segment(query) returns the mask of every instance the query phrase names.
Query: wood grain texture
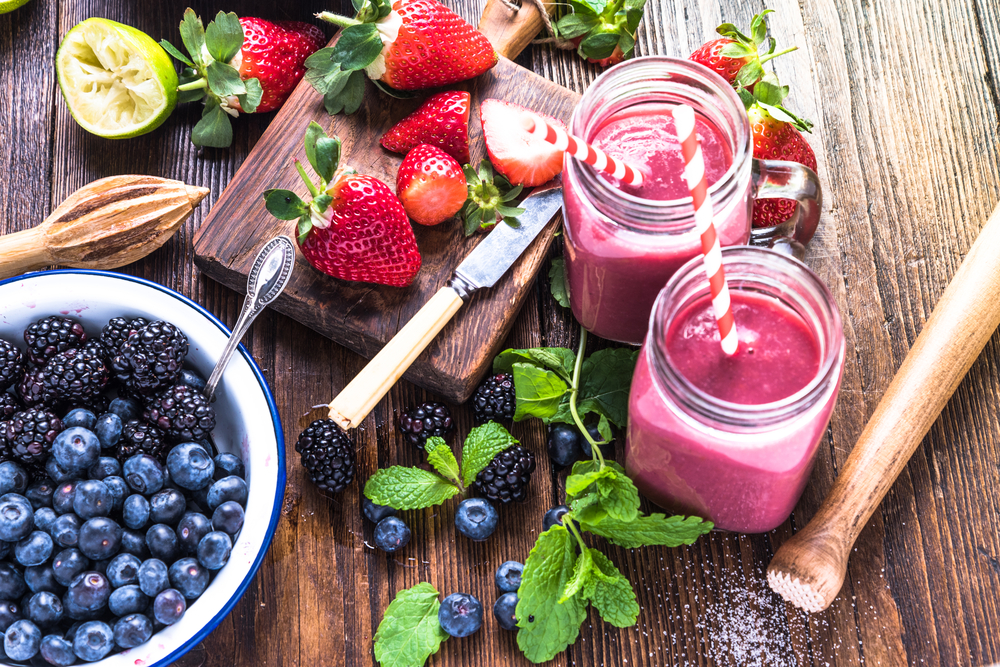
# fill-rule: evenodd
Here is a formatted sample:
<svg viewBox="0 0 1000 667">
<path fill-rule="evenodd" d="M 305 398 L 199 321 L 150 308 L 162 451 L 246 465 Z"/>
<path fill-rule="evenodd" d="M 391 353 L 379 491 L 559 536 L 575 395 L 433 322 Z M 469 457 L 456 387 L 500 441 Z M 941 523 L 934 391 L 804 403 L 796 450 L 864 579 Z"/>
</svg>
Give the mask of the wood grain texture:
<svg viewBox="0 0 1000 667">
<path fill-rule="evenodd" d="M 588 618 L 578 643 L 553 663 L 563 666 L 648 665 L 737 666 L 984 665 L 1000 662 L 1000 428 L 1000 339 L 995 335 L 857 540 L 844 590 L 827 612 L 809 616 L 785 605 L 768 591 L 763 572 L 775 549 L 815 513 L 910 346 L 1000 197 L 998 160 L 1000 109 L 1000 8 L 994 0 L 778 0 L 769 19 L 779 44 L 798 44 L 800 49 L 773 62 L 777 73 L 794 90 L 788 104 L 817 123 L 810 141 L 825 190 L 823 218 L 806 260 L 833 290 L 844 318 L 848 355 L 840 399 L 805 494 L 787 524 L 766 535 L 713 534 L 689 548 L 607 551 L 634 583 L 642 608 L 637 627 L 621 630 Z M 371 549 L 372 529 L 358 513 L 360 483 L 337 497 L 324 497 L 308 484 L 292 450 L 299 416 L 330 397 L 363 367 L 364 359 L 286 316 L 268 311 L 253 324 L 245 342 L 271 382 L 285 425 L 289 479 L 282 519 L 265 563 L 240 603 L 215 631 L 180 663 L 186 666 L 372 666 L 371 640 L 385 607 L 400 588 L 429 580 L 445 593 L 468 590 L 489 606 L 496 599 L 491 573 L 504 559 L 525 559 L 545 509 L 561 501 L 563 475 L 551 470 L 544 455 L 544 429 L 536 423 L 516 424 L 512 432 L 541 457 L 529 504 L 504 511 L 497 534 L 485 544 L 469 544 L 452 527 L 454 507 L 406 514 L 415 538 L 403 553 L 391 557 Z M 101 176 L 141 172 L 207 187 L 213 192 L 165 246 L 124 270 L 181 290 L 232 326 L 243 296 L 202 275 L 193 266 L 192 236 L 275 115 L 240 118 L 232 150 L 195 150 L 186 137 L 200 113 L 195 105 L 182 108 L 151 136 L 112 143 L 89 136 L 73 123 L 55 87 L 52 60 L 61 35 L 84 17 L 107 16 L 179 44 L 177 25 L 187 3 L 120 0 L 36 1 L 0 19 L 0 170 L 0 232 L 20 231 L 38 222 L 75 189 Z M 706 39 L 723 19 L 745 26 L 763 0 L 649 0 L 636 51 L 685 56 Z M 390 464 L 417 464 L 422 458 L 395 433 L 394 416 L 407 405 L 438 397 L 401 381 L 357 432 L 359 480 Z M 575 345 L 578 336 L 571 316 L 552 301 L 543 277 L 530 285 L 506 346 Z M 485 629 L 472 638 L 448 641 L 429 665 L 510 667 L 528 664 L 488 613 Z M 543 77 L 579 93 L 601 72 L 573 54 L 538 45 L 517 59 Z M 224 7 L 246 15 L 303 20 L 322 8 L 349 12 L 348 2 L 241 0 Z M 449 6 L 475 25 L 483 12 L 484 0 L 448 0 Z M 462 435 L 472 426 L 468 409 L 452 405 Z M 201 0 L 191 4 L 204 16 L 221 7 Z"/>
</svg>

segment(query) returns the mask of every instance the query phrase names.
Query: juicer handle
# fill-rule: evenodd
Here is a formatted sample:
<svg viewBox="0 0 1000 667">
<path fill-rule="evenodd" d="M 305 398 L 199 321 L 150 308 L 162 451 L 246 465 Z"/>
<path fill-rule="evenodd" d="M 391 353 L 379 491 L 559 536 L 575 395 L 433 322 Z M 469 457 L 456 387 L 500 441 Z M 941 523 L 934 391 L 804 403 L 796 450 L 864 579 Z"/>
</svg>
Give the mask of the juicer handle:
<svg viewBox="0 0 1000 667">
<path fill-rule="evenodd" d="M 752 198 L 756 200 L 774 198 L 795 199 L 798 203 L 795 213 L 786 221 L 773 227 L 755 228 L 751 231 L 750 245 L 769 247 L 791 254 L 801 260 L 807 245 L 817 229 L 822 207 L 822 189 L 816 173 L 804 165 L 789 161 L 752 159 Z"/>
<path fill-rule="evenodd" d="M 812 613 L 828 608 L 840 590 L 846 574 L 847 561 L 858 536 L 1000 323 L 1000 234 L 1000 206 L 997 206 L 945 291 L 876 408 L 825 501 L 811 521 L 778 549 L 768 568 L 768 582 L 772 588 L 790 602 Z"/>
<path fill-rule="evenodd" d="M 544 21 L 538 5 L 534 0 L 521 0 L 520 5 L 516 10 L 501 0 L 487 0 L 478 28 L 490 41 L 497 53 L 511 60 L 516 59 L 543 27 Z M 542 2 L 547 6 L 549 2 Z"/>
</svg>

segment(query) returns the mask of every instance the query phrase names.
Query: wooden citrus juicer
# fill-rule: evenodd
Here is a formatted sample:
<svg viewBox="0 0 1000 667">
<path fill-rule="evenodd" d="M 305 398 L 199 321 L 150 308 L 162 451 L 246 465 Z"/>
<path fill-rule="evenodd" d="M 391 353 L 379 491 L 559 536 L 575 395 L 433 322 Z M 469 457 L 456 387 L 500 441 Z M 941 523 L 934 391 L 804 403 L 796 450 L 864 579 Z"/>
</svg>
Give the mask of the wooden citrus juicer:
<svg viewBox="0 0 1000 667">
<path fill-rule="evenodd" d="M 209 192 L 206 188 L 189 186 L 179 181 L 150 176 L 124 175 L 97 180 L 75 191 L 40 224 L 32 228 L 0 237 L 0 279 L 52 265 L 94 269 L 113 269 L 141 259 L 165 243 L 176 231 Z"/>
<path fill-rule="evenodd" d="M 825 501 L 811 521 L 778 549 L 768 568 L 768 584 L 786 600 L 809 612 L 818 612 L 828 607 L 839 593 L 845 578 L 848 559 L 857 537 L 922 440 L 1000 322 L 1000 222 L 1000 208 L 998 204 L 942 296 L 882 398 Z"/>
</svg>

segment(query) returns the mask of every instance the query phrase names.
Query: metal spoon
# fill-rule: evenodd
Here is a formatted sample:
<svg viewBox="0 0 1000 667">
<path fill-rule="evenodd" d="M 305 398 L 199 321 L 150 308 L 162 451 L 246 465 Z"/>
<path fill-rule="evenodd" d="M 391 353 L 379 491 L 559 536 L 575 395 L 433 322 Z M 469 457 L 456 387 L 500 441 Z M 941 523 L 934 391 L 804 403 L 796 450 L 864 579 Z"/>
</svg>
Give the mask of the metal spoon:
<svg viewBox="0 0 1000 667">
<path fill-rule="evenodd" d="M 215 391 L 224 371 L 237 347 L 251 324 L 260 313 L 282 293 L 290 279 L 295 257 L 295 248 L 293 243 L 288 237 L 278 236 L 267 242 L 258 253 L 248 276 L 247 294 L 238 320 L 222 353 L 207 382 L 204 392 L 209 401 L 213 400 Z"/>
</svg>

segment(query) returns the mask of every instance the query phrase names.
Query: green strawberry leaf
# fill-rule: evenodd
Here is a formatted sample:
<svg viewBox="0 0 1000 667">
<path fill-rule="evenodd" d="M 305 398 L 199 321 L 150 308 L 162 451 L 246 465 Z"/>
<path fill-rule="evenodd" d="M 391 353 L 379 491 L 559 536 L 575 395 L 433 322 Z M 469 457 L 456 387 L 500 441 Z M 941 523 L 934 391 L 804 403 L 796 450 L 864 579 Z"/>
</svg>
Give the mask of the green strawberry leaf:
<svg viewBox="0 0 1000 667">
<path fill-rule="evenodd" d="M 551 266 L 549 271 L 550 289 L 551 294 L 556 302 L 564 308 L 570 307 L 567 286 L 565 270 L 565 259 L 560 257 L 552 260 Z"/>
<path fill-rule="evenodd" d="M 434 436 L 427 439 L 425 446 L 428 462 L 444 477 L 449 480 L 457 486 L 461 487 L 462 485 L 459 465 L 454 454 L 442 437 Z"/>
<path fill-rule="evenodd" d="M 342 31 L 330 54 L 330 59 L 339 64 L 341 69 L 347 71 L 362 70 L 373 62 L 383 50 L 383 44 L 380 33 L 375 25 L 369 23 L 347 26 Z"/>
<path fill-rule="evenodd" d="M 716 32 L 723 37 L 727 37 L 743 44 L 751 44 L 752 42 L 751 38 L 743 33 L 732 23 L 723 23 L 717 27 Z"/>
<path fill-rule="evenodd" d="M 757 104 L 768 112 L 771 116 L 777 120 L 791 124 L 801 131 L 810 132 L 814 124 L 810 121 L 800 117 L 791 112 L 783 106 L 774 106 L 762 103 L 758 101 Z"/>
<path fill-rule="evenodd" d="M 333 201 L 333 197 L 325 193 L 317 195 L 310 204 L 310 208 L 321 215 L 329 208 Z"/>
<path fill-rule="evenodd" d="M 538 417 L 545 420 L 555 415 L 564 396 L 569 390 L 568 384 L 556 373 L 528 363 L 514 363 L 513 368 L 516 402 L 514 421 L 520 421 L 528 417 Z"/>
<path fill-rule="evenodd" d="M 365 73 L 359 70 L 351 72 L 345 81 L 343 87 L 335 92 L 328 92 L 324 97 L 324 105 L 328 113 L 332 115 L 343 112 L 348 115 L 355 113 L 360 107 L 363 100 Z"/>
<path fill-rule="evenodd" d="M 373 80 L 372 81 L 374 85 L 384 93 L 394 98 L 406 100 L 407 99 L 412 99 L 417 96 L 414 92 L 398 90 L 379 80 Z"/>
<path fill-rule="evenodd" d="M 275 217 L 281 220 L 294 220 L 299 218 L 304 215 L 308 215 L 309 207 L 306 203 L 302 201 L 298 195 L 292 191 L 280 189 L 268 189 L 264 194 L 266 209 Z"/>
<path fill-rule="evenodd" d="M 297 225 L 297 229 L 296 233 L 299 244 L 303 244 L 312 228 L 312 223 L 311 216 L 307 214 L 301 217 Z"/>
<path fill-rule="evenodd" d="M 485 468 L 497 454 L 519 443 L 503 426 L 495 422 L 488 423 L 472 429 L 464 441 L 462 453 L 462 479 L 465 486 L 469 486 L 475 479 L 479 472 Z"/>
<path fill-rule="evenodd" d="M 633 33 L 624 32 L 620 37 L 618 45 L 626 59 L 631 58 L 634 54 L 634 48 L 636 43 L 635 38 Z"/>
<path fill-rule="evenodd" d="M 576 560 L 574 539 L 564 526 L 557 525 L 540 534 L 525 563 L 516 611 L 518 629 L 517 643 L 527 659 L 536 663 L 544 662 L 552 659 L 578 638 L 580 626 L 586 616 L 586 603 L 576 595 L 560 605 L 559 600 L 574 572 Z"/>
<path fill-rule="evenodd" d="M 568 14 L 558 21 L 557 25 L 560 37 L 564 39 L 572 39 L 586 34 L 601 23 L 596 14 Z"/>
<path fill-rule="evenodd" d="M 182 89 L 181 87 L 194 82 L 204 80 L 198 72 L 190 67 L 184 67 L 178 78 L 178 102 L 182 103 L 198 101 L 206 97 L 207 87 L 203 85 L 189 89 Z"/>
<path fill-rule="evenodd" d="M 640 515 L 633 521 L 625 522 L 614 520 L 609 517 L 597 523 L 590 523 L 574 512 L 574 515 L 581 524 L 583 529 L 596 535 L 603 537 L 613 544 L 626 548 L 633 548 L 656 545 L 674 547 L 684 544 L 691 544 L 700 536 L 712 530 L 713 524 L 698 517 L 688 517 L 678 516 L 666 517 L 662 514 Z"/>
<path fill-rule="evenodd" d="M 419 667 L 425 664 L 426 660 L 438 651 L 442 642 L 450 637 L 441 627 L 437 617 L 440 607 L 438 591 L 429 583 L 423 582 L 410 588 L 400 591 L 387 609 L 374 637 L 374 657 L 382 667 Z"/>
<path fill-rule="evenodd" d="M 198 66 L 203 68 L 207 65 L 205 57 L 205 34 L 204 27 L 202 22 L 193 9 L 189 8 L 184 11 L 183 19 L 179 27 L 182 40 L 190 56 Z"/>
<path fill-rule="evenodd" d="M 612 32 L 604 32 L 600 33 L 592 33 L 581 41 L 579 45 L 578 52 L 582 57 L 595 60 L 600 60 L 611 56 L 619 41 L 619 34 Z"/>
<path fill-rule="evenodd" d="M 318 123 L 311 121 L 307 128 L 304 138 L 304 146 L 307 159 L 315 172 L 327 184 L 333 180 L 339 163 L 341 151 L 341 143 L 338 137 L 330 138 Z"/>
<path fill-rule="evenodd" d="M 753 94 L 759 102 L 766 104 L 775 106 L 780 105 L 787 96 L 789 92 L 789 86 L 782 86 L 774 73 L 769 73 L 761 78 L 754 88 Z"/>
<path fill-rule="evenodd" d="M 741 67 L 734 80 L 734 84 L 738 87 L 749 87 L 759 80 L 764 74 L 763 68 L 759 59 L 755 58 Z"/>
<path fill-rule="evenodd" d="M 588 549 L 591 553 L 592 572 L 590 580 L 593 584 L 585 593 L 604 621 L 621 628 L 629 627 L 635 624 L 640 610 L 635 593 L 629 581 L 603 553 L 595 549 Z"/>
<path fill-rule="evenodd" d="M 773 13 L 776 10 L 770 9 L 766 9 L 753 17 L 751 24 L 751 35 L 753 43 L 758 46 L 765 41 L 768 28 L 766 18 L 767 14 Z"/>
<path fill-rule="evenodd" d="M 493 373 L 514 373 L 514 363 L 522 363 L 533 364 L 542 368 L 554 371 L 567 382 L 571 382 L 576 357 L 575 352 L 567 348 L 548 348 L 508 349 L 503 351 L 494 359 L 493 368 Z"/>
<path fill-rule="evenodd" d="M 263 95 L 263 89 L 258 79 L 251 78 L 244 81 L 246 93 L 237 96 L 242 110 L 246 113 L 255 113 Z"/>
<path fill-rule="evenodd" d="M 607 348 L 593 352 L 583 363 L 578 409 L 582 408 L 584 412 L 596 412 L 604 415 L 619 428 L 627 427 L 628 401 L 633 373 L 638 355 L 638 351 L 624 348 Z"/>
<path fill-rule="evenodd" d="M 754 55 L 757 51 L 750 46 L 739 42 L 732 42 L 725 45 L 720 50 L 718 55 L 729 58 L 742 58 Z"/>
<path fill-rule="evenodd" d="M 228 64 L 241 49 L 244 41 L 244 32 L 236 14 L 232 12 L 228 14 L 220 11 L 214 21 L 210 22 L 205 32 L 205 40 L 208 51 L 216 60 Z"/>
<path fill-rule="evenodd" d="M 392 507 L 398 510 L 420 509 L 440 504 L 460 492 L 460 488 L 433 472 L 417 468 L 397 466 L 378 470 L 367 482 L 363 494 L 376 504 Z"/>
<path fill-rule="evenodd" d="M 232 128 L 229 115 L 223 110 L 217 100 L 210 100 L 206 105 L 203 111 L 202 117 L 193 129 L 191 137 L 193 143 L 197 146 L 220 148 L 230 147 L 232 141 Z"/>
<path fill-rule="evenodd" d="M 194 68 L 195 64 L 185 55 L 178 49 L 165 39 L 164 39 L 159 42 L 160 46 L 172 56 L 189 67 Z"/>
<path fill-rule="evenodd" d="M 246 87 L 237 70 L 230 65 L 217 61 L 212 61 L 205 70 L 209 88 L 214 94 L 222 98 L 230 96 L 236 96 L 248 93 Z"/>
</svg>

